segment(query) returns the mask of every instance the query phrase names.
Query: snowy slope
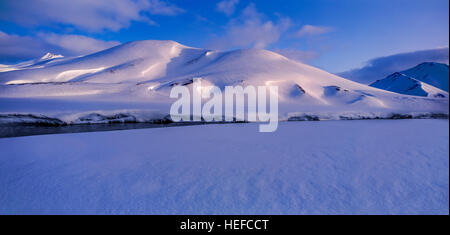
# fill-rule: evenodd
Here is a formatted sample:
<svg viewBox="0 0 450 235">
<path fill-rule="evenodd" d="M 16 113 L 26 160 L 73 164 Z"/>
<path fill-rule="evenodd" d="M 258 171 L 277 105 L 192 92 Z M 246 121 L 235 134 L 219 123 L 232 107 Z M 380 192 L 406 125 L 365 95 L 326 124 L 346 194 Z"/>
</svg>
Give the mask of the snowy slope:
<svg viewBox="0 0 450 235">
<path fill-rule="evenodd" d="M 370 86 L 390 91 L 398 93 L 403 94 L 418 96 L 432 97 L 441 98 L 448 98 L 448 93 L 440 89 L 423 82 L 407 75 L 400 73 L 394 73 L 386 78 L 375 82 L 369 85 Z"/>
<path fill-rule="evenodd" d="M 74 134 L 49 135 L 13 138 L 0 138 L 2 153 L 0 160 L 0 214 L 449 214 L 449 120 L 379 120 L 375 121 L 281 122 L 278 131 L 268 135 L 259 133 L 255 124 L 211 125 Z"/>
<path fill-rule="evenodd" d="M 49 107 L 48 102 L 80 102 L 85 104 L 83 108 L 70 110 L 70 112 L 79 112 L 112 110 L 109 106 L 101 104 L 106 102 L 119 104 L 121 110 L 128 109 L 153 110 L 167 114 L 174 99 L 168 98 L 172 85 L 184 85 L 190 88 L 193 78 L 200 78 L 205 84 L 218 86 L 223 89 L 226 85 L 279 85 L 280 116 L 288 117 L 291 112 L 380 112 L 384 113 L 401 112 L 427 112 L 448 113 L 448 98 L 423 98 L 400 95 L 353 82 L 313 67 L 289 59 L 273 52 L 265 50 L 249 49 L 222 52 L 188 47 L 172 41 L 148 41 L 130 42 L 96 53 L 76 58 L 69 58 L 53 63 L 47 63 L 37 67 L 0 73 L 0 102 L 4 102 L 4 108 L 0 107 L 0 112 L 5 113 L 21 112 L 43 114 L 59 111 L 63 106 Z M 26 99 L 20 109 L 6 103 L 12 98 Z M 31 100 L 36 103 L 33 107 L 24 104 Z M 43 100 L 37 104 L 35 100 Z"/>
</svg>

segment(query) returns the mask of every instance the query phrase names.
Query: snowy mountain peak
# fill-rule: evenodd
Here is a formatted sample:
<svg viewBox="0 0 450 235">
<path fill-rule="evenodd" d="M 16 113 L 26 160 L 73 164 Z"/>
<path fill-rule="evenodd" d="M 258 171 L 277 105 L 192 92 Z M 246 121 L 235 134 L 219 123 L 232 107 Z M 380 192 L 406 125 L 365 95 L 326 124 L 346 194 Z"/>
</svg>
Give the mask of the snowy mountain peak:
<svg viewBox="0 0 450 235">
<path fill-rule="evenodd" d="M 40 61 L 49 60 L 58 58 L 62 58 L 65 56 L 58 54 L 54 54 L 49 52 L 47 53 L 38 60 Z"/>
<path fill-rule="evenodd" d="M 442 90 L 420 81 L 414 78 L 399 72 L 397 72 L 384 79 L 373 82 L 370 86 L 385 90 L 386 90 L 402 94 L 418 96 L 432 97 L 437 98 L 448 98 L 448 93 Z"/>
<path fill-rule="evenodd" d="M 449 65 L 441 63 L 435 62 L 424 62 L 420 64 L 415 67 L 420 68 L 422 68 L 423 69 L 427 67 L 436 66 L 449 69 Z"/>
<path fill-rule="evenodd" d="M 440 63 L 432 62 L 426 62 L 418 65 L 410 69 L 400 72 L 406 75 L 428 84 L 436 87 L 440 89 L 449 92 L 449 65 Z"/>
<path fill-rule="evenodd" d="M 174 52 L 170 50 L 183 49 L 190 48 L 179 43 L 171 40 L 140 40 L 136 41 L 132 41 L 128 42 L 122 44 L 103 51 L 100 51 L 99 53 L 115 51 L 122 51 L 126 50 L 130 52 L 135 52 L 139 51 L 148 53 L 159 52 L 173 53 Z"/>
<path fill-rule="evenodd" d="M 394 92 L 402 94 L 420 96 L 444 98 L 448 97 L 449 85 L 449 66 L 445 64 L 433 62 L 424 62 L 412 68 L 400 72 L 396 72 L 381 80 L 378 80 L 370 85 L 370 86 Z"/>
</svg>

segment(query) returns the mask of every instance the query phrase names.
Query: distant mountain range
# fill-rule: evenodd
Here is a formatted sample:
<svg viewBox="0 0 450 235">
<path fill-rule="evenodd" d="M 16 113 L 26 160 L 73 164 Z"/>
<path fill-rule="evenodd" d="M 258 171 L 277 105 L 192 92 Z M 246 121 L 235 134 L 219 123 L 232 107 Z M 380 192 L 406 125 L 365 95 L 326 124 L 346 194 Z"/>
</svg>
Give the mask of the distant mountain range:
<svg viewBox="0 0 450 235">
<path fill-rule="evenodd" d="M 383 79 L 370 84 L 370 86 L 394 92 L 402 94 L 430 97 L 448 97 L 449 85 L 449 65 L 432 62 L 425 62 L 404 71 L 394 73 Z"/>
</svg>

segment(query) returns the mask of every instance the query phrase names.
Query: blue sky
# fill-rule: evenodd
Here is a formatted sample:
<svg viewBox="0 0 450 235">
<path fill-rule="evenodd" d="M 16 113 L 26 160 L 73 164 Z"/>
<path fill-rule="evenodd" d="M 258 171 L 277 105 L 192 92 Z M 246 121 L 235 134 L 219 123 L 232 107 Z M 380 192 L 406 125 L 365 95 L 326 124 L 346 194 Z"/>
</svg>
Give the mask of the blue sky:
<svg viewBox="0 0 450 235">
<path fill-rule="evenodd" d="M 113 46 L 126 41 L 152 39 L 173 40 L 189 46 L 224 50 L 253 47 L 268 49 L 332 72 L 340 72 L 363 66 L 374 58 L 404 53 L 441 48 L 449 48 L 449 0 L 275 0 L 217 0 L 104 0 L 90 1 L 84 0 L 72 1 L 50 0 L 0 0 L 0 63 L 14 62 L 35 57 L 47 51 L 69 55 L 86 54 Z M 448 62 L 448 52 L 443 60 Z"/>
</svg>

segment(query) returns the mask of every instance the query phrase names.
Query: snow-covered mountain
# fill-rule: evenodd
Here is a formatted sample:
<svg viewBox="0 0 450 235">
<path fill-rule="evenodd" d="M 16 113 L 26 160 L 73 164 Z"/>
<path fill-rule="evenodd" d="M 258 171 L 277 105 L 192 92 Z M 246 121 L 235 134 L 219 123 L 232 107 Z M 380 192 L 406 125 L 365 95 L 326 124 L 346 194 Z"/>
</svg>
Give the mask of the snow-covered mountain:
<svg viewBox="0 0 450 235">
<path fill-rule="evenodd" d="M 442 90 L 419 80 L 402 73 L 397 72 L 384 79 L 373 82 L 370 86 L 390 91 L 398 93 L 403 94 L 418 96 L 431 97 L 444 98 L 448 98 L 448 92 Z"/>
<path fill-rule="evenodd" d="M 106 112 L 111 116 L 126 110 L 134 109 L 133 117 L 138 117 L 143 110 L 152 110 L 167 115 L 174 99 L 169 98 L 170 88 L 175 85 L 183 85 L 190 88 L 194 78 L 200 78 L 204 84 L 215 85 L 222 89 L 228 85 L 277 85 L 279 89 L 280 115 L 287 118 L 304 113 L 326 113 L 326 117 L 339 117 L 356 115 L 356 117 L 380 115 L 390 113 L 403 113 L 426 112 L 448 113 L 448 98 L 424 98 L 401 95 L 354 82 L 313 67 L 294 61 L 271 51 L 254 49 L 247 49 L 222 52 L 218 51 L 188 47 L 172 41 L 155 41 L 150 40 L 129 42 L 103 51 L 77 58 L 56 59 L 50 63 L 0 73 L 0 98 L 9 102 L 13 97 L 15 102 L 24 102 L 19 105 L 4 105 L 0 112 L 7 113 L 31 113 L 46 114 L 63 110 L 73 113 L 83 111 L 90 113 L 94 110 Z M 80 116 L 71 116 L 65 120 L 72 121 Z M 30 100 L 38 104 L 27 105 Z"/>
<path fill-rule="evenodd" d="M 394 92 L 402 94 L 431 97 L 448 97 L 449 85 L 449 66 L 445 64 L 432 62 L 425 62 L 407 70 L 394 73 L 384 79 L 375 81 L 370 86 Z"/>
<path fill-rule="evenodd" d="M 65 57 L 59 54 L 54 54 L 49 52 L 47 53 L 38 60 L 41 61 L 46 61 L 59 58 L 61 58 Z"/>
<path fill-rule="evenodd" d="M 432 62 L 426 62 L 418 65 L 410 69 L 404 71 L 400 73 L 402 73 L 410 77 L 411 77 L 440 89 L 449 92 L 449 65 L 440 63 Z"/>
<path fill-rule="evenodd" d="M 13 65 L 0 65 L 0 72 L 4 72 L 18 70 L 34 68 L 42 67 L 44 65 L 49 63 L 53 63 L 61 60 L 64 59 L 64 56 L 59 54 L 54 54 L 49 52 L 40 58 L 28 61 L 23 62 Z"/>
</svg>

